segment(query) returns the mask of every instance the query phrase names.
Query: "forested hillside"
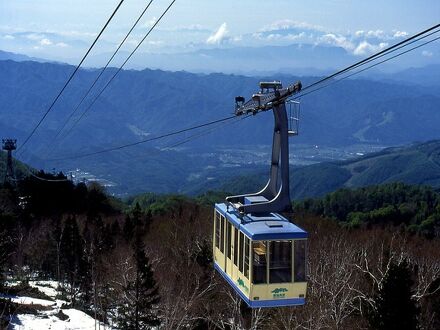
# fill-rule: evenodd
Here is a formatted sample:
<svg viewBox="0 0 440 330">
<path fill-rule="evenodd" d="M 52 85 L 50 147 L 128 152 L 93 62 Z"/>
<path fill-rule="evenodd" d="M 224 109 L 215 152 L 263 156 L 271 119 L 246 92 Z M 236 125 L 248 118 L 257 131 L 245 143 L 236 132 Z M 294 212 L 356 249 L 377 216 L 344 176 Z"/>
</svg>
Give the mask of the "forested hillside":
<svg viewBox="0 0 440 330">
<path fill-rule="evenodd" d="M 319 197 L 341 188 L 354 188 L 386 183 L 399 182 L 410 184 L 428 185 L 435 189 L 440 189 L 440 140 L 436 140 L 423 143 L 417 143 L 407 146 L 388 148 L 379 152 L 367 154 L 347 161 L 340 161 L 326 162 L 300 167 L 291 167 L 290 180 L 291 197 L 297 200 L 313 197 Z M 255 171 L 250 175 L 238 175 L 232 178 L 223 178 L 223 183 L 220 179 L 209 183 L 209 188 L 231 192 L 235 194 L 255 191 L 266 183 L 267 177 L 267 172 L 260 169 Z"/>
<path fill-rule="evenodd" d="M 59 283 L 57 299 L 65 301 L 58 314 L 63 319 L 74 307 L 114 327 L 131 328 L 134 320 L 163 329 L 230 329 L 234 327 L 260 329 L 282 329 L 299 327 L 318 329 L 330 328 L 350 329 L 370 326 L 377 329 L 389 328 L 390 324 L 405 326 L 409 324 L 425 329 L 439 328 L 440 323 L 438 308 L 440 301 L 440 244 L 438 238 L 438 195 L 428 188 L 399 185 L 373 187 L 364 190 L 336 192 L 322 200 L 309 200 L 298 206 L 292 219 L 309 232 L 308 277 L 309 284 L 307 304 L 302 307 L 255 310 L 251 312 L 240 306 L 240 299 L 213 270 L 211 257 L 212 201 L 223 199 L 222 194 L 208 193 L 195 200 L 187 197 L 147 195 L 122 203 L 108 197 L 99 186 L 73 185 L 69 182 L 45 182 L 31 178 L 22 182 L 17 191 L 7 187 L 1 188 L 2 206 L 0 218 L 1 268 L 1 291 L 10 297 L 21 296 L 50 299 L 35 288 L 35 284 L 50 280 Z M 37 304 L 23 306 L 2 297 L 0 308 L 1 321 L 6 324 L 11 313 L 16 313 L 15 321 L 27 315 L 47 316 L 47 308 Z M 388 204 L 396 205 L 392 219 L 388 217 Z M 432 223 L 433 232 L 425 232 L 428 223 Z M 49 179 L 61 178 L 39 173 Z M 26 203 L 18 203 L 24 195 Z"/>
<path fill-rule="evenodd" d="M 397 229 L 420 234 L 431 238 L 440 236 L 440 195 L 431 188 L 426 186 L 412 186 L 398 183 L 379 186 L 372 186 L 355 190 L 343 189 L 331 193 L 320 199 L 307 199 L 296 204 L 296 211 L 301 212 L 310 212 L 317 215 L 333 219 L 349 227 L 370 227 L 376 225 L 385 227 L 393 225 Z"/>
</svg>

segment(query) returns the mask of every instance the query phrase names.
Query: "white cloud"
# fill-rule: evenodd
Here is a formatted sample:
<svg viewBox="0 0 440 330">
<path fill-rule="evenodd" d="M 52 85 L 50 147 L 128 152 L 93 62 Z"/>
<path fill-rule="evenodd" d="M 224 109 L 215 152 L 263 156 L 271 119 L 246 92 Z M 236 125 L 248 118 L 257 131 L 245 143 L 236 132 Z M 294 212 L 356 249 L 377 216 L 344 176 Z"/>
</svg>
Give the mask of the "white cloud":
<svg viewBox="0 0 440 330">
<path fill-rule="evenodd" d="M 385 31 L 380 29 L 370 30 L 359 30 L 335 33 L 336 32 L 326 32 L 326 28 L 305 23 L 300 23 L 288 20 L 274 22 L 274 23 L 250 35 L 254 42 L 259 44 L 263 43 L 267 44 L 280 45 L 288 43 L 305 43 L 319 45 L 325 45 L 344 48 L 347 52 L 356 55 L 362 55 L 371 53 L 386 48 L 393 40 L 407 35 L 406 32 L 397 30 L 389 31 Z"/>
<path fill-rule="evenodd" d="M 127 42 L 127 44 L 130 44 L 136 46 L 139 44 L 139 41 L 135 39 L 129 39 Z"/>
<path fill-rule="evenodd" d="M 164 42 L 159 40 L 155 41 L 156 40 L 154 40 L 148 41 L 148 44 L 154 46 L 159 46 L 164 44 Z"/>
<path fill-rule="evenodd" d="M 260 32 L 264 32 L 280 30 L 285 30 L 298 28 L 306 30 L 313 30 L 324 31 L 326 30 L 322 27 L 317 25 L 313 25 L 305 22 L 300 22 L 287 19 L 283 19 L 285 20 L 279 20 L 274 22 L 269 25 L 263 27 L 260 31 Z"/>
<path fill-rule="evenodd" d="M 393 31 L 394 33 L 394 38 L 399 38 L 408 36 L 408 33 L 404 31 L 395 31 L 397 30 Z"/>
<path fill-rule="evenodd" d="M 433 56 L 433 52 L 425 50 L 423 51 L 422 52 L 422 56 L 428 57 L 432 57 Z"/>
<path fill-rule="evenodd" d="M 368 37 L 384 38 L 385 34 L 384 36 L 384 31 L 382 30 L 377 30 L 375 31 L 371 30 L 367 32 L 366 35 Z"/>
<path fill-rule="evenodd" d="M 318 39 L 318 42 L 332 45 L 336 46 L 341 47 L 347 50 L 353 50 L 354 46 L 352 42 L 348 40 L 345 36 L 341 35 L 337 35 L 330 33 L 328 33 Z"/>
<path fill-rule="evenodd" d="M 42 39 L 41 39 L 39 43 L 41 44 L 39 45 L 46 46 L 54 44 L 51 42 L 53 41 L 48 40 L 50 39 L 44 38 Z"/>
<path fill-rule="evenodd" d="M 291 41 L 294 41 L 300 39 L 307 37 L 306 36 L 305 32 L 302 32 L 298 34 L 289 34 L 285 36 L 285 38 Z"/>
<path fill-rule="evenodd" d="M 180 30 L 186 30 L 197 31 L 206 30 L 206 28 L 199 24 L 191 24 L 193 25 L 185 26 L 180 27 Z"/>
<path fill-rule="evenodd" d="M 7 34 L 8 35 L 4 35 L 2 38 L 6 40 L 13 40 L 16 38 L 14 36 Z"/>
<path fill-rule="evenodd" d="M 227 39 L 227 35 L 229 32 L 227 29 L 227 24 L 225 23 L 223 23 L 218 29 L 215 33 L 210 36 L 209 37 L 206 41 L 207 44 L 219 44 L 223 42 L 223 41 Z"/>
<path fill-rule="evenodd" d="M 82 32 L 74 30 L 67 31 L 53 30 L 47 30 L 44 32 L 51 33 L 56 33 L 63 36 L 74 37 L 85 38 L 89 38 L 96 37 L 98 33 L 94 32 Z"/>
<path fill-rule="evenodd" d="M 157 18 L 155 17 L 151 18 L 153 19 L 148 20 L 145 24 L 146 27 L 151 27 L 157 22 Z"/>
<path fill-rule="evenodd" d="M 352 38 L 357 40 L 362 39 L 373 39 L 387 41 L 398 38 L 402 38 L 408 36 L 408 33 L 404 31 L 394 30 L 390 32 L 386 32 L 382 30 L 378 29 L 379 30 L 371 30 L 369 31 L 359 30 L 352 34 Z"/>
<path fill-rule="evenodd" d="M 372 38 L 385 39 L 390 37 L 388 36 L 387 36 L 383 30 L 378 30 L 371 30 L 369 31 L 359 30 L 354 33 L 354 37 L 357 38 Z"/>
<path fill-rule="evenodd" d="M 285 41 L 290 41 L 288 42 L 301 40 L 305 41 L 308 37 L 308 39 L 312 39 L 313 37 L 313 33 L 308 36 L 305 32 L 297 33 L 299 34 L 291 33 L 286 34 L 276 33 L 271 33 L 267 34 L 259 32 L 258 33 L 254 33 L 252 34 L 252 38 L 259 40 L 276 41 L 274 40 Z"/>
<path fill-rule="evenodd" d="M 36 41 L 45 38 L 45 35 L 44 34 L 34 33 L 29 33 L 31 34 L 27 34 L 26 37 L 27 39 Z"/>
<path fill-rule="evenodd" d="M 63 42 L 60 42 L 55 45 L 58 47 L 64 48 L 69 46 L 69 45 Z"/>
<path fill-rule="evenodd" d="M 354 50 L 353 53 L 356 55 L 363 55 L 373 53 L 385 48 L 386 47 L 388 46 L 388 43 L 380 43 L 379 45 L 375 45 L 371 44 L 366 41 L 362 41 Z"/>
<path fill-rule="evenodd" d="M 269 40 L 277 40 L 282 38 L 282 35 L 281 34 L 273 33 L 266 36 L 268 37 L 265 37 Z"/>
<path fill-rule="evenodd" d="M 190 25 L 182 25 L 176 26 L 169 28 L 163 28 L 160 30 L 165 31 L 179 31 L 198 32 L 208 32 L 209 30 L 205 27 L 199 24 L 192 24 Z"/>
</svg>

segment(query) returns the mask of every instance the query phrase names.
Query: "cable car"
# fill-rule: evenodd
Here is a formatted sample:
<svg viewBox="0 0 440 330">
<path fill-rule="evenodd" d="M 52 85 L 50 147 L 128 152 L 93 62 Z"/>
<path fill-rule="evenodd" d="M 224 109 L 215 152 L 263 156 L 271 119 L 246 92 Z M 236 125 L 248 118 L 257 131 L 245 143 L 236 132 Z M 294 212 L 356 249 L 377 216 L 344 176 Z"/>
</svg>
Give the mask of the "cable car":
<svg viewBox="0 0 440 330">
<path fill-rule="evenodd" d="M 214 217 L 213 250 L 214 267 L 246 303 L 252 308 L 292 306 L 305 304 L 307 287 L 306 270 L 307 233 L 279 213 L 292 210 L 289 189 L 289 176 L 288 137 L 290 132 L 286 109 L 286 100 L 293 94 L 301 90 L 300 82 L 283 89 L 280 82 L 261 82 L 261 92 L 253 95 L 251 100 L 245 103 L 243 97 L 236 97 L 236 115 L 273 110 L 275 120 L 270 177 L 265 187 L 257 193 L 227 197 L 225 202 L 215 204 Z"/>
</svg>

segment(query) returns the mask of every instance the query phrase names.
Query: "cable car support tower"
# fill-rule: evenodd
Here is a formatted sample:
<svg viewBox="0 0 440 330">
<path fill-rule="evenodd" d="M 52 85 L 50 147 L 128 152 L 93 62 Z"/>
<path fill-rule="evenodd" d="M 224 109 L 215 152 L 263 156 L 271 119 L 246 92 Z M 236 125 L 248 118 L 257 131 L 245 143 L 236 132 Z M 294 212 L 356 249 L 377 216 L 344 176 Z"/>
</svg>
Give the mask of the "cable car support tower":
<svg viewBox="0 0 440 330">
<path fill-rule="evenodd" d="M 290 108 L 299 106 L 299 102 L 293 101 L 287 101 L 291 96 L 301 91 L 301 82 L 298 82 L 283 89 L 281 82 L 277 81 L 271 82 L 260 82 L 260 92 L 253 95 L 250 101 L 245 102 L 245 98 L 241 96 L 235 97 L 235 114 L 238 116 L 250 114 L 256 114 L 263 111 L 273 110 L 274 118 L 274 126 L 272 152 L 270 174 L 269 179 L 266 185 L 261 191 L 255 193 L 226 197 L 227 204 L 238 210 L 240 214 L 252 214 L 276 212 L 287 212 L 291 210 L 291 205 L 289 183 L 289 151 L 288 138 L 289 136 L 298 134 L 298 113 L 289 113 L 289 119 L 287 115 L 286 103 L 290 102 Z"/>
<path fill-rule="evenodd" d="M 3 139 L 2 142 L 2 149 L 6 151 L 7 151 L 7 157 L 6 168 L 5 172 L 4 183 L 15 184 L 15 177 L 13 168 L 12 155 L 12 151 L 17 149 L 16 148 L 16 144 L 17 140 L 15 139 Z"/>
</svg>

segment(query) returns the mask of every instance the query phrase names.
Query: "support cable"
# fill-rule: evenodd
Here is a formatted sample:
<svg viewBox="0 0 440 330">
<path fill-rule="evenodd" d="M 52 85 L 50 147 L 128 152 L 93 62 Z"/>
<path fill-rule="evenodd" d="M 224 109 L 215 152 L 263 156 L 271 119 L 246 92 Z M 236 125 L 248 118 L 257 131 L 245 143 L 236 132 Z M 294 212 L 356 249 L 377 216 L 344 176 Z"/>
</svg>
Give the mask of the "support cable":
<svg viewBox="0 0 440 330">
<path fill-rule="evenodd" d="M 24 167 L 30 176 L 35 178 L 41 181 L 52 182 L 63 182 L 72 181 L 68 179 L 49 179 L 41 177 L 37 175 L 31 170 L 30 170 L 28 166 L 24 166 Z M 12 180 L 18 182 L 22 180 L 23 179 L 14 179 Z"/>
<path fill-rule="evenodd" d="M 191 135 L 192 136 L 185 137 L 174 141 L 161 147 L 152 150 L 148 150 L 147 157 L 160 152 L 161 151 L 177 147 L 195 140 L 203 136 L 205 136 L 218 129 L 222 127 L 234 125 L 243 120 L 251 116 L 251 114 L 245 116 L 239 117 L 235 117 L 235 119 L 231 121 L 224 122 L 214 127 L 209 128 Z M 144 159 L 146 155 L 130 155 L 130 161 L 140 161 Z M 122 164 L 116 166 L 111 165 L 112 169 L 123 168 L 126 166 Z"/>
<path fill-rule="evenodd" d="M 248 115 L 241 117 L 237 118 L 239 119 L 231 122 L 226 122 L 217 126 L 192 135 L 183 139 L 180 141 L 176 142 L 169 146 L 164 148 L 174 148 L 181 145 L 185 144 L 201 137 L 207 135 L 216 130 L 222 127 L 229 125 L 233 125 L 244 119 L 248 118 L 253 115 L 252 114 L 248 114 Z"/>
<path fill-rule="evenodd" d="M 332 80 L 332 81 L 324 85 L 311 90 L 311 91 L 298 95 L 292 98 L 293 99 L 297 99 L 315 92 L 332 85 L 358 74 L 384 63 L 389 61 L 414 50 L 431 43 L 440 39 L 440 37 L 437 37 L 432 39 L 421 44 L 411 48 L 405 51 L 403 51 L 391 57 L 387 58 L 384 60 L 380 61 L 360 70 L 352 73 L 348 75 L 336 80 Z"/>
<path fill-rule="evenodd" d="M 102 75 L 112 61 L 134 29 L 137 25 L 148 9 L 154 0 L 150 0 L 149 2 L 137 19 L 134 23 L 131 28 L 126 35 L 112 55 L 104 67 L 100 71 L 99 75 L 97 76 L 92 84 L 69 116 L 64 122 L 62 126 L 55 135 L 54 140 L 58 138 L 63 130 L 76 112 L 83 103 Z"/>
<path fill-rule="evenodd" d="M 123 63 L 113 75 L 107 83 L 95 97 L 89 106 L 85 109 L 77 120 L 73 124 L 67 132 L 64 137 L 67 137 L 74 128 L 82 119 L 85 115 L 91 108 L 107 88 L 113 80 L 119 73 L 134 54 L 162 19 L 172 6 L 176 0 L 173 0 L 162 14 L 156 21 L 143 38 L 134 49 Z"/>
<path fill-rule="evenodd" d="M 109 152 L 126 148 L 157 140 L 176 135 L 189 131 L 208 126 L 218 123 L 230 120 L 236 118 L 236 115 L 231 116 L 209 122 L 202 124 L 183 129 L 167 133 L 154 137 L 135 142 L 121 145 L 114 147 L 92 152 L 70 156 L 50 159 L 47 160 L 51 161 L 56 161 L 74 159 L 82 158 Z"/>
<path fill-rule="evenodd" d="M 54 106 L 55 104 L 71 81 L 82 64 L 89 54 L 92 49 L 95 45 L 106 28 L 117 12 L 124 1 L 125 0 L 121 0 L 99 33 L 83 57 L 62 88 L 37 124 L 31 132 L 17 150 L 18 153 L 28 142 L 45 119 Z"/>
<path fill-rule="evenodd" d="M 400 46 L 408 43 L 408 42 L 426 34 L 440 27 L 440 23 L 435 25 L 400 42 L 368 57 L 349 66 L 332 74 L 317 81 L 303 88 L 302 91 L 304 91 L 324 82 L 342 74 L 355 68 L 390 51 Z"/>
</svg>

